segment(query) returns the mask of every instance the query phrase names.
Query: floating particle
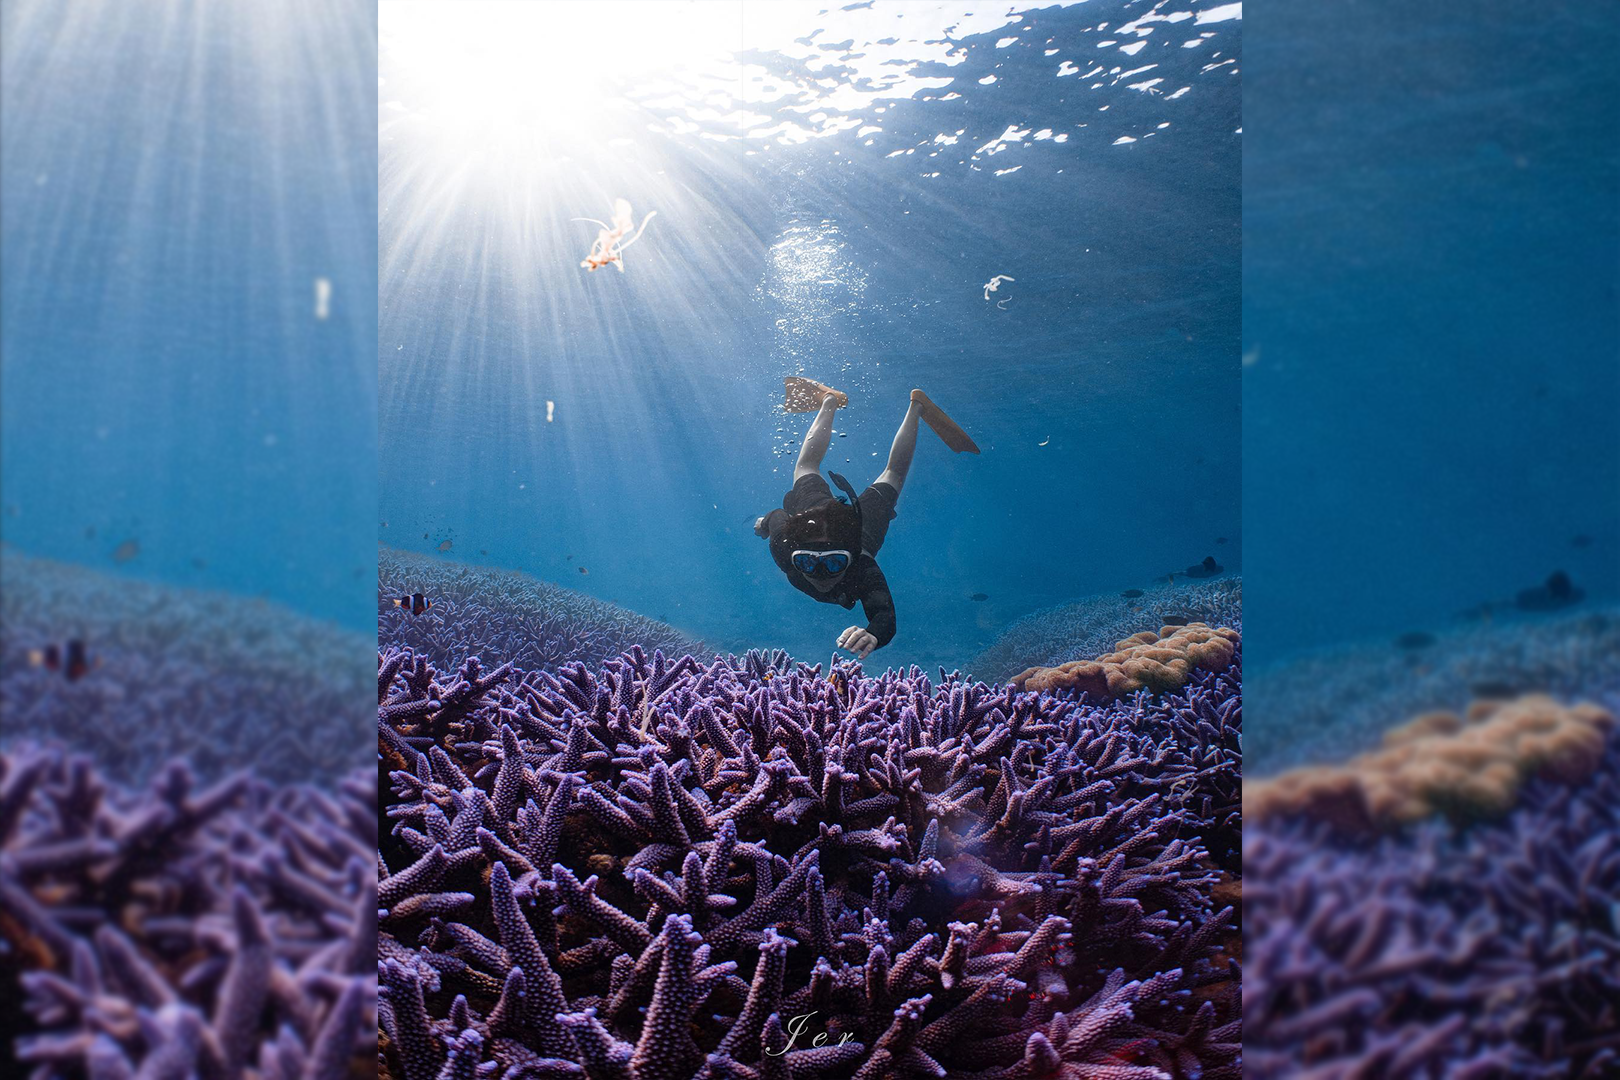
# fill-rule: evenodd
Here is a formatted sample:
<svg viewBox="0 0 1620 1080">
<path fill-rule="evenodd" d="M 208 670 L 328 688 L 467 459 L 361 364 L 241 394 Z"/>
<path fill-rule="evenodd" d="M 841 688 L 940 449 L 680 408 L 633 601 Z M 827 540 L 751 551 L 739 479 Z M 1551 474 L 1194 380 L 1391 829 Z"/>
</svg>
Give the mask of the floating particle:
<svg viewBox="0 0 1620 1080">
<path fill-rule="evenodd" d="M 1050 436 L 1047 437 L 1036 445 L 1040 447 L 1043 447 L 1049 444 L 1050 440 Z"/>
<path fill-rule="evenodd" d="M 331 286 L 330 280 L 324 277 L 318 277 L 314 279 L 315 302 L 314 313 L 316 319 L 324 321 L 329 317 L 330 310 Z"/>
<path fill-rule="evenodd" d="M 1013 277 L 997 274 L 989 281 L 984 284 L 984 298 L 987 302 L 991 299 L 990 294 L 999 290 L 1001 282 L 1006 281 L 1017 281 Z"/>
<path fill-rule="evenodd" d="M 546 402 L 546 420 L 548 423 L 553 422 L 555 405 L 554 401 L 548 399 Z"/>
</svg>

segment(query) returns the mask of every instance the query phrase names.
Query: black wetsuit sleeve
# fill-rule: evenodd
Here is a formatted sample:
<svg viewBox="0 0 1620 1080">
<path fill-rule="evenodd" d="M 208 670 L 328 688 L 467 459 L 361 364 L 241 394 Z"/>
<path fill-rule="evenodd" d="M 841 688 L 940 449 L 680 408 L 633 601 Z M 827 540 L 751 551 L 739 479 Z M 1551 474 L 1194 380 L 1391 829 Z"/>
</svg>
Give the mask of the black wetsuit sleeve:
<svg viewBox="0 0 1620 1080">
<path fill-rule="evenodd" d="M 775 508 L 764 515 L 762 524 L 756 529 L 756 533 L 768 539 L 781 529 L 789 516 L 783 508 Z"/>
<path fill-rule="evenodd" d="M 859 593 L 864 612 L 868 621 L 868 630 L 877 640 L 877 647 L 884 647 L 893 639 L 897 630 L 895 606 L 885 578 L 879 566 L 868 557 Z"/>
</svg>

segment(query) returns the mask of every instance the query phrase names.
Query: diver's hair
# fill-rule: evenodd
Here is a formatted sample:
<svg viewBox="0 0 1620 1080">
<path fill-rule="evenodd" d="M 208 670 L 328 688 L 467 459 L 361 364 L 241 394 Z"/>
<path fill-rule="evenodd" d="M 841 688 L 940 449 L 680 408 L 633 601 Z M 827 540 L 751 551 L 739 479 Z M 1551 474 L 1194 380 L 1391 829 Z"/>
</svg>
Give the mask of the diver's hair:
<svg viewBox="0 0 1620 1080">
<path fill-rule="evenodd" d="M 845 549 L 858 556 L 861 549 L 861 519 L 856 508 L 838 499 L 831 499 L 791 516 L 777 535 L 786 550 L 807 549 Z"/>
</svg>

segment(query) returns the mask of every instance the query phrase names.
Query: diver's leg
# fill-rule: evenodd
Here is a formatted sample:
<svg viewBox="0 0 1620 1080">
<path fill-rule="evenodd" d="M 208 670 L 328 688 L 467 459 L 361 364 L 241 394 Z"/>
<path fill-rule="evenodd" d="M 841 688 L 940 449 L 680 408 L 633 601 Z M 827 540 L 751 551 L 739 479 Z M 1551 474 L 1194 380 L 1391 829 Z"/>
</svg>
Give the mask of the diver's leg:
<svg viewBox="0 0 1620 1080">
<path fill-rule="evenodd" d="M 830 443 L 834 415 L 839 407 L 839 398 L 830 391 L 823 399 L 816 416 L 806 433 L 796 465 L 794 476 L 795 482 L 807 475 L 819 475 L 822 461 Z"/>
<path fill-rule="evenodd" d="M 909 405 L 904 418 L 893 440 L 885 470 L 874 483 L 889 484 L 898 494 L 902 488 L 911 465 L 916 447 L 921 409 L 920 403 L 914 400 Z"/>
</svg>

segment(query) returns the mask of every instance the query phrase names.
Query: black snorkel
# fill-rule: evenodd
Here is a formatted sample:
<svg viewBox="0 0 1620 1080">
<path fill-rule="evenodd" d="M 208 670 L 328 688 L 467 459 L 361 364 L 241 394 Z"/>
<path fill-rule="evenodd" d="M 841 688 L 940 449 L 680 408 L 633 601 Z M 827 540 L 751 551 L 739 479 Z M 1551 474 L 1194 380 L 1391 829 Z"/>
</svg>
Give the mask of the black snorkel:
<svg viewBox="0 0 1620 1080">
<path fill-rule="evenodd" d="M 848 480 L 840 474 L 829 471 L 829 476 L 833 483 L 848 496 L 848 500 L 840 499 L 856 509 L 857 521 L 861 521 L 861 509 L 857 494 Z"/>
</svg>

